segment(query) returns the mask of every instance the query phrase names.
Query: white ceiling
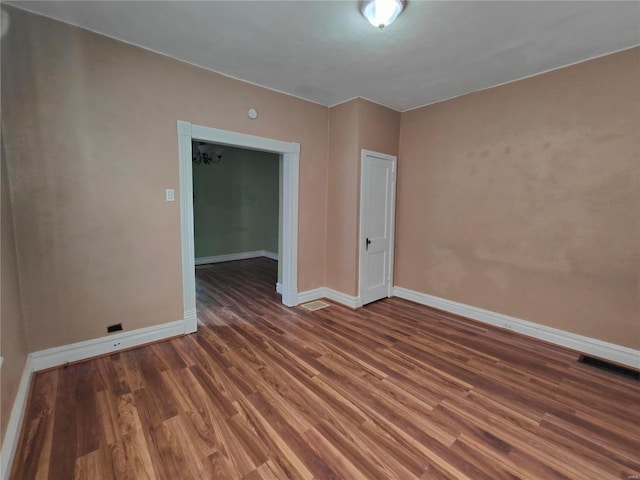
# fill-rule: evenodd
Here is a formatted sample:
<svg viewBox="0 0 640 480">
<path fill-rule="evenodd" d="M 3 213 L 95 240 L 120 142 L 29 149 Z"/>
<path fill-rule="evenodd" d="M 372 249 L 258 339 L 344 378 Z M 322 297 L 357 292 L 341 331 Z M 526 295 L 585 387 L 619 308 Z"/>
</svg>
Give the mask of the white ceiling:
<svg viewBox="0 0 640 480">
<path fill-rule="evenodd" d="M 640 2 L 594 1 L 441 1 L 409 0 L 406 8 L 395 23 L 381 31 L 371 26 L 359 13 L 359 0 L 323 1 L 205 1 L 178 2 L 136 1 L 6 2 L 204 67 L 221 73 L 329 106 L 357 97 L 363 97 L 397 110 L 403 111 L 500 84 L 640 44 Z"/>
</svg>

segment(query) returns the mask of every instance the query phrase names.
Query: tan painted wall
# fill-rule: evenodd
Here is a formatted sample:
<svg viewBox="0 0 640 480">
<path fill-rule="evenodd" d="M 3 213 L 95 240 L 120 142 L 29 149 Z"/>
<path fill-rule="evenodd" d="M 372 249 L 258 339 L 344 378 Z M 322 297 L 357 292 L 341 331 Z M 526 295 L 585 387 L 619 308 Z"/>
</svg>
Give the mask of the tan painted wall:
<svg viewBox="0 0 640 480">
<path fill-rule="evenodd" d="M 358 104 L 359 124 L 359 148 L 396 156 L 398 155 L 401 113 L 363 99 L 357 99 Z"/>
<path fill-rule="evenodd" d="M 359 202 L 361 167 L 361 150 L 365 149 L 397 156 L 399 136 L 400 113 L 364 99 L 358 98 L 331 108 L 329 112 L 329 155 L 327 199 L 327 265 L 326 272 L 327 286 L 344 293 L 354 296 L 358 295 L 359 215 Z"/>
<path fill-rule="evenodd" d="M 638 48 L 402 114 L 399 165 L 397 242 L 395 277 L 399 286 L 633 348 L 640 348 L 640 59 Z"/>
<path fill-rule="evenodd" d="M 326 286 L 350 295 L 357 295 L 357 240 L 358 216 L 358 171 L 359 144 L 358 137 L 358 101 L 352 100 L 329 109 L 329 151 L 327 189 L 327 217 L 326 228 L 327 244 L 326 267 Z"/>
<path fill-rule="evenodd" d="M 103 336 L 109 323 L 123 322 L 126 331 L 182 319 L 182 300 L 179 202 L 164 202 L 164 188 L 179 188 L 176 124 L 178 120 L 301 144 L 300 177 L 298 285 L 300 292 L 324 285 L 327 136 L 328 108 L 232 79 L 42 17 L 5 7 L 11 13 L 11 29 L 2 42 L 2 94 L 5 137 L 11 148 L 8 165 L 13 194 L 16 229 L 25 298 L 24 306 L 31 351 Z M 258 119 L 250 120 L 246 113 L 251 106 L 259 111 Z"/>
<path fill-rule="evenodd" d="M 398 129 L 398 113 L 359 98 L 330 109 L 238 81 L 50 20 L 5 7 L 11 12 L 12 28 L 2 43 L 2 82 L 3 120 L 11 154 L 8 159 L 22 271 L 29 351 L 104 336 L 106 324 L 122 320 L 127 330 L 174 321 L 182 316 L 178 203 L 164 203 L 164 188 L 178 188 L 176 120 L 181 119 L 204 125 L 301 143 L 299 291 L 325 285 L 351 295 L 357 295 L 358 205 L 361 147 L 396 155 L 400 130 L 396 283 L 401 286 L 636 348 L 640 345 L 638 329 L 639 268 L 638 63 L 637 49 L 402 114 Z M 252 106 L 261 113 L 256 121 L 249 120 L 245 112 Z"/>
<path fill-rule="evenodd" d="M 1 282 L 0 293 L 0 354 L 5 358 L 0 373 L 0 446 L 3 441 L 12 408 L 24 368 L 27 356 L 27 347 L 25 338 L 17 263 L 17 259 L 12 214 L 6 170 L 4 140 L 0 144 L 1 151 L 0 162 L 1 197 L 0 202 L 1 211 L 0 216 L 0 244 L 1 248 L 0 267 Z"/>
</svg>

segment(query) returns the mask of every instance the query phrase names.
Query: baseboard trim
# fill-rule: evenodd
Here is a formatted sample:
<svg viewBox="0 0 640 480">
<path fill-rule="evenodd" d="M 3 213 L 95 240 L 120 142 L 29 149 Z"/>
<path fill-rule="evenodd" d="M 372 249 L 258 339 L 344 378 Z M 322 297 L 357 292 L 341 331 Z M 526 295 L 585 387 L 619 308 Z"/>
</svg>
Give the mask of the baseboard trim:
<svg viewBox="0 0 640 480">
<path fill-rule="evenodd" d="M 354 309 L 362 306 L 362 301 L 359 297 L 348 295 L 333 289 L 329 288 L 325 288 L 325 297 L 331 300 L 342 304 L 346 306 Z"/>
<path fill-rule="evenodd" d="M 188 334 L 195 333 L 197 330 L 198 321 L 197 318 L 197 309 L 192 310 L 183 312 L 184 318 L 183 322 L 184 328 L 184 334 Z"/>
<path fill-rule="evenodd" d="M 394 296 L 432 307 L 505 329 L 511 330 L 518 333 L 581 352 L 635 368 L 640 370 L 640 351 L 588 337 L 561 330 L 502 314 L 464 304 L 400 287 L 393 287 Z"/>
<path fill-rule="evenodd" d="M 261 256 L 263 256 L 277 261 L 279 258 L 278 253 L 263 250 Z"/>
<path fill-rule="evenodd" d="M 283 287 L 282 283 L 279 282 L 275 284 L 275 289 L 277 293 L 282 294 L 283 288 Z"/>
<path fill-rule="evenodd" d="M 260 250 L 256 251 L 252 251 L 221 255 L 195 258 L 195 265 L 200 265 L 240 260 L 262 257 L 266 257 L 274 260 L 278 260 L 278 254 L 276 253 L 264 250 Z"/>
<path fill-rule="evenodd" d="M 25 361 L 25 365 L 11 412 L 0 454 L 0 478 L 3 480 L 8 480 L 16 451 L 29 396 L 33 371 L 33 364 L 29 355 Z"/>
<path fill-rule="evenodd" d="M 98 356 L 112 353 L 122 350 L 182 335 L 191 330 L 192 324 L 187 329 L 185 319 L 158 325 L 116 334 L 35 352 L 29 354 L 33 371 L 38 371 L 63 365 L 69 362 L 75 362 Z M 193 319 L 189 319 L 189 323 L 193 323 L 194 315 Z"/>
<path fill-rule="evenodd" d="M 357 308 L 362 306 L 362 301 L 359 297 L 351 296 L 327 287 L 320 287 L 315 289 L 309 290 L 298 294 L 298 303 L 305 303 L 319 299 L 326 298 L 351 308 Z"/>
<path fill-rule="evenodd" d="M 298 293 L 298 304 L 306 303 L 312 301 L 322 298 L 325 298 L 325 288 L 323 287 L 318 288 Z"/>
</svg>

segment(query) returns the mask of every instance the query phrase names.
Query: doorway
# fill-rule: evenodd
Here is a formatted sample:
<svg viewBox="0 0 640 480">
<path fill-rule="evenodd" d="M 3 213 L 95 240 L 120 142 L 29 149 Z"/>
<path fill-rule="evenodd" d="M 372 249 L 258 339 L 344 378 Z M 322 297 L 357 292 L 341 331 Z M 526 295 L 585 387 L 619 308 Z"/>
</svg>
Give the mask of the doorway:
<svg viewBox="0 0 640 480">
<path fill-rule="evenodd" d="M 360 194 L 359 293 L 363 305 L 384 298 L 392 296 L 395 217 L 396 173 L 397 157 L 366 150 L 362 150 Z"/>
<path fill-rule="evenodd" d="M 194 246 L 196 266 L 265 256 L 276 261 L 279 255 L 279 221 L 281 202 L 281 156 L 274 153 L 193 141 L 192 145 L 193 161 Z M 274 288 L 278 280 L 274 279 Z"/>
<path fill-rule="evenodd" d="M 287 306 L 297 306 L 297 251 L 298 229 L 299 154 L 300 148 L 299 144 L 212 128 L 178 120 L 177 127 L 179 154 L 180 186 L 181 233 L 183 300 L 185 333 L 194 333 L 197 329 L 197 321 L 194 272 L 195 268 L 192 168 L 192 142 L 197 141 L 275 153 L 282 156 L 282 218 L 279 236 L 282 240 L 282 250 L 279 254 L 282 271 L 281 280 L 282 303 Z"/>
</svg>

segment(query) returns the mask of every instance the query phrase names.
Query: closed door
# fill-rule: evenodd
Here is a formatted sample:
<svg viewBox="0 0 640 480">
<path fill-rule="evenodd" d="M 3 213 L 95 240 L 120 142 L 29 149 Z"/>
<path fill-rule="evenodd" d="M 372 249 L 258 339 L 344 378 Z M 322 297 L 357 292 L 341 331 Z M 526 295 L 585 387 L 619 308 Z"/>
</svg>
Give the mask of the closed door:
<svg viewBox="0 0 640 480">
<path fill-rule="evenodd" d="M 362 152 L 360 219 L 360 295 L 363 305 L 392 295 L 392 285 L 395 206 L 395 181 L 397 157 L 364 150 Z"/>
</svg>

